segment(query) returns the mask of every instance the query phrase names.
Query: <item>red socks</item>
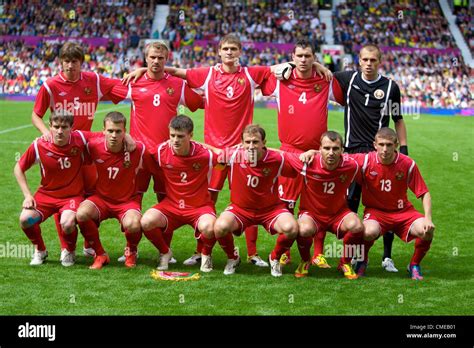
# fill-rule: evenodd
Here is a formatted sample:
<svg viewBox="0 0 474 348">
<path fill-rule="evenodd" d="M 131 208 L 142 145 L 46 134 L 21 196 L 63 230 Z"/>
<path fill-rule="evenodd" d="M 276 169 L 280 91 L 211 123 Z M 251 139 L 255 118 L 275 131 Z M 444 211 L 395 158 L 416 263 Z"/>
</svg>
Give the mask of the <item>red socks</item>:
<svg viewBox="0 0 474 348">
<path fill-rule="evenodd" d="M 22 228 L 22 229 L 26 235 L 35 247 L 40 251 L 45 251 L 46 249 L 44 242 L 41 235 L 41 230 L 39 224 L 36 224 L 28 228 Z"/>
<path fill-rule="evenodd" d="M 67 251 L 71 252 L 75 251 L 76 247 L 77 238 L 78 234 L 77 228 L 74 228 L 74 231 L 69 234 L 66 234 L 61 227 L 62 240 L 61 244 L 65 243 Z"/>
<path fill-rule="evenodd" d="M 170 251 L 169 250 L 169 246 L 165 241 L 163 237 L 162 229 L 160 228 L 155 228 L 148 231 L 143 231 L 143 232 L 148 240 L 159 250 L 161 254 L 165 254 Z"/>
<path fill-rule="evenodd" d="M 86 248 L 93 248 L 97 255 L 102 255 L 106 253 L 101 243 L 99 236 L 99 231 L 97 226 L 95 222 L 91 220 L 79 223 L 78 223 L 80 231 L 83 236 L 85 241 L 83 246 Z"/>
<path fill-rule="evenodd" d="M 316 256 L 320 254 L 324 254 L 323 250 L 324 246 L 324 242 L 326 235 L 326 231 L 322 231 L 320 232 L 316 232 L 316 234 L 314 236 L 314 256 Z"/>
<path fill-rule="evenodd" d="M 415 265 L 419 265 L 422 260 L 430 248 L 431 246 L 432 240 L 424 240 L 420 238 L 416 238 L 415 245 L 415 250 L 412 258 L 410 262 L 410 266 Z"/>
<path fill-rule="evenodd" d="M 256 243 L 258 236 L 258 226 L 254 225 L 250 226 L 245 229 L 245 234 L 247 249 L 247 253 L 250 257 L 257 254 L 257 250 Z"/>
<path fill-rule="evenodd" d="M 127 230 L 125 230 L 125 235 L 127 242 L 127 246 L 130 250 L 130 252 L 137 252 L 137 247 L 142 237 L 142 235 L 141 231 L 136 233 L 131 233 Z"/>
<path fill-rule="evenodd" d="M 294 239 L 290 239 L 284 234 L 282 233 L 278 235 L 278 236 L 275 248 L 274 249 L 271 254 L 271 259 L 274 260 L 279 260 L 282 254 L 289 250 L 294 242 L 296 240 Z"/>
<path fill-rule="evenodd" d="M 298 248 L 301 258 L 303 262 L 307 262 L 310 261 L 310 253 L 311 245 L 313 241 L 313 237 L 303 237 L 299 235 L 298 234 L 297 240 L 296 238 Z"/>
<path fill-rule="evenodd" d="M 200 243 L 202 246 L 201 253 L 208 256 L 211 255 L 212 251 L 213 248 L 217 240 L 215 237 L 209 238 L 205 237 L 201 232 L 200 238 L 199 236 L 198 243 Z"/>
<path fill-rule="evenodd" d="M 62 227 L 60 223 L 60 214 L 58 213 L 54 213 L 56 214 L 53 214 L 54 219 L 56 228 L 58 235 L 60 243 L 61 251 L 62 249 L 66 249 L 68 248 L 68 244 L 64 239 L 62 231 Z"/>
<path fill-rule="evenodd" d="M 227 233 L 224 237 L 218 238 L 217 239 L 217 240 L 229 259 L 236 259 L 237 257 L 234 253 L 234 242 L 232 233 Z"/>
</svg>

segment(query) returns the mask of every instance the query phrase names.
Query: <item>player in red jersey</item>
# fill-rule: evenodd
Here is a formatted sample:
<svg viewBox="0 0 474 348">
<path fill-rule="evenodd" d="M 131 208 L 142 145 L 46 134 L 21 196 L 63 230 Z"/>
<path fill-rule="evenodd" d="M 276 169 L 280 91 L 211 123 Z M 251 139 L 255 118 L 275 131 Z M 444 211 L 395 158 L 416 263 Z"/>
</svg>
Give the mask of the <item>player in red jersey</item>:
<svg viewBox="0 0 474 348">
<path fill-rule="evenodd" d="M 92 220 L 98 223 L 112 217 L 119 219 L 127 241 L 125 266 L 131 268 L 136 266 L 136 254 L 137 246 L 141 238 L 141 228 L 140 224 L 141 214 L 140 201 L 136 194 L 136 175 L 139 169 L 143 164 L 143 155 L 146 147 L 141 143 L 137 142 L 135 151 L 131 152 L 124 150 L 124 140 L 126 129 L 126 118 L 119 112 L 109 112 L 104 119 L 104 136 L 90 141 L 87 146 L 91 158 L 96 165 L 98 174 L 96 192 L 81 203 L 77 213 L 77 222 Z M 110 262 L 108 256 L 97 255 L 92 268 L 99 269 Z"/>
<path fill-rule="evenodd" d="M 231 189 L 231 203 L 217 220 L 214 228 L 216 237 L 221 238 L 226 236 L 241 235 L 246 227 L 261 224 L 270 234 L 278 234 L 276 246 L 269 256 L 272 277 L 282 277 L 281 265 L 279 261 L 282 254 L 290 248 L 298 234 L 298 226 L 292 214 L 279 199 L 277 189 L 277 181 L 280 175 L 289 175 L 296 176 L 297 174 L 284 160 L 283 154 L 265 147 L 266 142 L 264 129 L 257 125 L 247 125 L 242 134 L 242 145 L 232 150 L 229 154 L 221 152 L 221 158 L 223 153 L 230 170 L 229 182 Z M 239 263 L 231 261 L 227 263 L 224 274 L 233 274 Z M 211 262 L 210 256 L 203 256 L 206 262 Z"/>
<path fill-rule="evenodd" d="M 14 172 L 19 185 L 25 197 L 23 204 L 23 210 L 20 217 L 20 224 L 22 229 L 35 246 L 35 252 L 30 265 L 41 265 L 48 255 L 41 234 L 40 224 L 53 214 L 59 213 L 60 231 L 67 246 L 61 251 L 61 261 L 63 266 L 72 266 L 75 262 L 75 252 L 77 233 L 75 220 L 77 208 L 83 199 L 83 177 L 80 169 L 84 163 L 84 153 L 86 152 L 87 136 L 79 131 L 72 131 L 74 116 L 62 110 L 54 112 L 50 118 L 50 133 L 51 143 L 41 138 L 36 139 L 23 155 L 15 167 Z M 33 197 L 31 194 L 26 179 L 25 172 L 35 163 L 39 163 L 41 170 L 41 185 Z M 84 237 L 94 248 L 98 255 L 104 252 L 99 240 L 98 234 L 94 233 L 94 229 L 81 228 Z"/>
<path fill-rule="evenodd" d="M 57 75 L 48 79 L 41 87 L 35 101 L 32 117 L 32 123 L 43 135 L 45 139 L 50 141 L 49 132 L 42 119 L 48 109 L 52 111 L 63 110 L 74 114 L 73 130 L 90 131 L 97 106 L 102 97 L 110 93 L 114 85 L 120 85 L 120 80 L 109 79 L 96 73 L 81 71 L 81 66 L 84 61 L 84 53 L 79 44 L 72 42 L 67 42 L 60 48 L 59 57 L 62 71 Z M 94 165 L 84 165 L 82 169 L 86 194 L 91 195 L 94 191 L 96 176 L 96 171 Z M 55 213 L 55 219 L 62 249 L 66 249 L 66 243 L 62 238 L 58 217 Z M 84 255 L 93 256 L 93 248 L 85 242 Z M 85 223 L 87 229 L 96 229 L 94 233 L 98 233 L 96 226 L 92 223 Z"/>
<path fill-rule="evenodd" d="M 319 149 L 321 135 L 327 131 L 328 103 L 330 96 L 334 99 L 332 81 L 320 76 L 321 68 L 317 70 L 315 50 L 307 40 L 300 40 L 295 44 L 292 55 L 292 60 L 296 66 L 287 80 L 279 80 L 274 76 L 270 76 L 262 85 L 262 94 L 276 97 L 278 108 L 278 133 L 282 151 L 299 154 L 312 149 Z M 284 201 L 290 211 L 294 213 L 294 208 L 303 187 L 303 175 L 292 178 L 281 176 L 279 180 L 279 189 L 280 199 Z M 312 259 L 318 267 L 327 267 L 328 264 L 321 252 Z M 282 255 L 282 264 L 290 263 L 289 250 L 286 254 Z"/>
<path fill-rule="evenodd" d="M 158 243 L 158 236 L 169 233 L 183 225 L 188 224 L 194 228 L 196 239 L 202 239 L 204 244 L 203 255 L 210 255 L 216 240 L 214 236 L 215 208 L 209 194 L 208 187 L 212 169 L 217 163 L 217 159 L 212 152 L 202 145 L 191 140 L 193 133 L 193 121 L 185 115 L 179 115 L 171 120 L 169 127 L 169 141 L 160 144 L 153 158 L 153 163 L 149 164 L 150 171 L 156 168 L 163 170 L 165 182 L 166 196 L 162 201 L 148 210 L 140 221 L 145 234 L 154 232 Z M 234 253 L 233 242 L 231 246 L 228 238 L 217 238 L 229 258 L 228 263 L 239 259 Z M 165 254 L 160 257 L 159 269 L 167 269 L 170 256 Z M 212 265 L 202 262 L 201 271 L 209 273 L 212 269 Z"/>
<path fill-rule="evenodd" d="M 304 179 L 299 210 L 299 234 L 297 240 L 298 247 L 302 260 L 295 273 L 296 278 L 307 276 L 310 263 L 310 250 L 314 234 L 330 231 L 336 235 L 338 239 L 343 239 L 344 251 L 338 267 L 347 279 L 357 279 L 351 265 L 351 260 L 360 241 L 357 235 L 363 231 L 363 226 L 357 215 L 348 208 L 346 198 L 347 189 L 357 176 L 359 167 L 356 161 L 342 154 L 343 150 L 343 141 L 341 135 L 333 131 L 328 131 L 323 133 L 320 139 L 321 144 L 319 149 L 320 153 L 316 154 L 309 164 L 303 164 L 296 157 L 285 155 L 290 163 L 300 172 Z"/>
<path fill-rule="evenodd" d="M 362 189 L 362 200 L 365 207 L 364 216 L 364 224 L 365 228 L 364 237 L 365 252 L 363 261 L 359 261 L 356 265 L 356 271 L 359 276 L 364 275 L 367 267 L 368 253 L 376 238 L 391 230 L 401 239 L 406 242 L 415 241 L 415 251 L 408 268 L 411 278 L 415 280 L 423 280 L 420 263 L 430 248 L 435 227 L 432 221 L 431 206 L 431 196 L 415 162 L 411 158 L 396 151 L 398 144 L 397 134 L 392 129 L 384 127 L 379 130 L 375 137 L 374 146 L 377 151 L 366 154 L 352 154 L 362 167 L 362 178 L 360 182 Z M 408 188 L 423 202 L 424 215 L 418 212 L 407 198 Z"/>
<path fill-rule="evenodd" d="M 110 94 L 111 99 L 116 103 L 128 98 L 132 101 L 130 117 L 130 134 L 135 140 L 143 142 L 147 148 L 146 156 L 156 155 L 157 146 L 169 138 L 169 122 L 177 113 L 178 106 L 183 105 L 194 111 L 204 106 L 202 97 L 190 89 L 185 81 L 163 71 L 169 55 L 169 49 L 162 41 L 156 41 L 146 46 L 144 54 L 146 59 L 147 67 L 145 74 L 137 80 L 127 86 L 120 84 L 115 86 Z M 137 175 L 137 190 L 142 195 L 147 191 L 152 174 L 143 167 Z M 154 180 L 154 189 L 159 202 L 165 197 L 164 179 L 160 177 L 162 171 L 155 171 Z M 171 237 L 173 233 L 168 233 L 167 237 Z M 167 240 L 168 246 L 172 240 Z M 122 256 L 119 261 L 125 260 Z"/>
</svg>

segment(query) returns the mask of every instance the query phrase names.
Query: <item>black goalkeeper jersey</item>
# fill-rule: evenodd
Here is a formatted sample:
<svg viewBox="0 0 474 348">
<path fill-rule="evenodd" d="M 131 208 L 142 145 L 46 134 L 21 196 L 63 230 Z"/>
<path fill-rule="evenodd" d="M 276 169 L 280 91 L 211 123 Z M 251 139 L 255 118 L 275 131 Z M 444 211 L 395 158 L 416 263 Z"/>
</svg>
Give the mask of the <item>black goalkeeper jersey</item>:
<svg viewBox="0 0 474 348">
<path fill-rule="evenodd" d="M 380 75 L 376 80 L 370 81 L 363 79 L 361 71 L 344 71 L 342 72 L 336 72 L 334 75 L 342 89 L 345 109 L 344 121 L 345 131 L 345 149 L 350 148 L 372 146 L 376 133 L 380 128 L 389 126 L 389 119 L 391 115 L 394 122 L 402 119 L 401 111 L 400 90 L 397 84 L 392 80 Z"/>
</svg>

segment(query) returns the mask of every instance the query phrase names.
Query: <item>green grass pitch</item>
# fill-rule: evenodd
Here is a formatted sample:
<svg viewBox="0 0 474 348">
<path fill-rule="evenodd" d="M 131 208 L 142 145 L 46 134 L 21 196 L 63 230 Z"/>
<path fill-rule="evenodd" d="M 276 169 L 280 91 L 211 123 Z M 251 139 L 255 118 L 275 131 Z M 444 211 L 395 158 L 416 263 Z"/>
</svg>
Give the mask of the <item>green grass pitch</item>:
<svg viewBox="0 0 474 348">
<path fill-rule="evenodd" d="M 42 267 L 29 267 L 29 258 L 12 257 L 6 248 L 12 245 L 28 245 L 29 241 L 19 227 L 18 218 L 23 197 L 12 173 L 15 162 L 38 134 L 31 124 L 30 117 L 33 103 L 0 101 L 1 120 L 0 133 L 0 162 L 3 168 L 0 174 L 0 315 L 284 315 L 473 315 L 474 309 L 469 303 L 474 285 L 471 263 L 474 249 L 473 197 L 474 141 L 474 119 L 458 117 L 436 117 L 425 115 L 418 117 L 405 117 L 408 129 L 410 155 L 416 160 L 432 194 L 433 202 L 433 219 L 437 228 L 432 248 L 423 262 L 424 282 L 415 282 L 407 277 L 406 266 L 413 252 L 413 244 L 407 245 L 395 238 L 393 256 L 400 273 L 386 273 L 381 269 L 382 240 L 377 241 L 370 254 L 371 260 L 366 278 L 353 281 L 346 280 L 336 271 L 337 259 L 330 259 L 331 269 L 322 270 L 311 267 L 309 278 L 297 279 L 292 275 L 300 259 L 295 245 L 292 249 L 293 262 L 284 268 L 284 276 L 278 279 L 272 277 L 268 268 L 258 268 L 243 261 L 235 276 L 224 276 L 222 272 L 225 264 L 224 253 L 217 244 L 214 253 L 214 271 L 209 274 L 202 274 L 199 281 L 174 283 L 152 280 L 150 273 L 157 263 L 157 252 L 144 237 L 139 246 L 140 256 L 137 268 L 130 271 L 116 261 L 123 251 L 125 239 L 116 220 L 107 220 L 100 228 L 102 241 L 112 260 L 111 264 L 101 271 L 90 271 L 87 266 L 92 262 L 81 255 L 83 239 L 79 236 L 77 265 L 65 269 L 59 262 L 59 243 L 52 218 L 42 225 L 43 236 L 49 251 L 49 259 Z M 187 227 L 176 230 L 172 247 L 179 264 L 170 266 L 171 271 L 199 271 L 199 266 L 188 268 L 180 263 L 194 252 L 195 244 L 191 228 Z M 269 147 L 277 147 L 276 110 L 255 109 L 255 120 L 267 130 Z M 260 228 L 258 247 L 260 253 L 265 259 L 274 246 L 275 238 Z M 99 131 L 105 112 L 118 109 L 128 115 L 130 106 L 102 104 L 97 114 L 94 129 Z M 341 112 L 330 112 L 329 128 L 343 132 L 343 117 Z M 202 140 L 203 115 L 202 109 L 194 114 L 196 140 Z M 39 182 L 39 170 L 36 165 L 28 174 L 30 187 L 34 191 Z M 220 196 L 216 211 L 221 212 L 228 202 L 229 194 L 226 188 Z M 155 203 L 154 196 L 150 190 L 145 197 L 143 210 Z M 235 238 L 242 255 L 246 254 L 245 237 Z M 328 234 L 326 245 L 335 242 L 334 235 Z M 421 202 L 415 202 L 416 208 L 421 209 Z"/>
</svg>

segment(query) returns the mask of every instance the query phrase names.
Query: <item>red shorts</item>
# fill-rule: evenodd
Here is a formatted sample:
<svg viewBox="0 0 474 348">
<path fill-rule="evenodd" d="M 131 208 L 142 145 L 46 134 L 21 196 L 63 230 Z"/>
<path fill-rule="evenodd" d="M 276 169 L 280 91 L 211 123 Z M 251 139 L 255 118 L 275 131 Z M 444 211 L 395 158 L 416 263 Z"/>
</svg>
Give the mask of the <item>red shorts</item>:
<svg viewBox="0 0 474 348">
<path fill-rule="evenodd" d="M 240 227 L 240 231 L 234 231 L 233 233 L 239 237 L 247 227 L 255 225 L 261 225 L 272 235 L 278 233 L 274 228 L 274 224 L 279 216 L 284 213 L 288 213 L 292 215 L 283 203 L 272 207 L 273 208 L 262 211 L 260 210 L 254 211 L 247 209 L 242 208 L 235 204 L 230 204 L 224 211 L 233 214 L 237 221 Z"/>
<path fill-rule="evenodd" d="M 41 192 L 36 192 L 34 197 L 36 204 L 35 210 L 40 214 L 43 222 L 49 218 L 52 214 L 58 213 L 60 214 L 65 211 L 71 211 L 76 213 L 80 203 L 85 199 L 81 196 L 74 196 L 67 198 L 56 198 L 48 195 Z"/>
<path fill-rule="evenodd" d="M 162 201 L 149 209 L 154 209 L 162 213 L 166 219 L 166 226 L 163 233 L 171 232 L 184 225 L 191 225 L 194 229 L 196 238 L 198 238 L 200 234 L 198 230 L 198 226 L 199 220 L 203 215 L 208 214 L 216 216 L 214 204 L 211 202 L 200 207 L 187 208 L 185 209 L 177 207 L 177 205 L 168 199 L 166 198 Z"/>
<path fill-rule="evenodd" d="M 126 213 L 131 210 L 134 210 L 141 214 L 141 205 L 138 196 L 133 196 L 129 201 L 122 203 L 112 203 L 107 201 L 98 195 L 94 195 L 89 197 L 84 201 L 90 201 L 96 208 L 99 214 L 99 222 L 111 218 L 117 218 L 122 225 L 122 220 Z"/>
<path fill-rule="evenodd" d="M 412 207 L 406 210 L 399 212 L 386 212 L 372 208 L 366 208 L 364 211 L 364 221 L 373 220 L 378 222 L 381 227 L 381 234 L 384 235 L 387 231 L 392 231 L 401 239 L 406 242 L 409 242 L 417 237 L 409 233 L 410 230 L 413 223 L 417 220 L 425 216 Z"/>
<path fill-rule="evenodd" d="M 319 215 L 307 210 L 301 210 L 299 213 L 299 217 L 306 215 L 310 217 L 314 222 L 317 228 L 316 233 L 329 231 L 335 234 L 338 239 L 343 239 L 344 233 L 340 232 L 340 227 L 346 217 L 350 214 L 355 214 L 349 208 L 345 208 L 340 210 L 340 211 L 333 215 Z"/>
<path fill-rule="evenodd" d="M 278 189 L 279 195 L 281 200 L 289 204 L 290 208 L 294 208 L 295 204 L 298 199 L 303 188 L 304 183 L 302 174 L 297 176 L 298 177 L 292 178 L 280 176 L 278 179 Z M 285 146 L 282 145 L 280 149 L 286 152 L 300 155 L 304 151 Z"/>
<path fill-rule="evenodd" d="M 97 170 L 95 164 L 90 164 L 92 165 L 83 165 L 81 170 L 83 178 L 84 185 L 84 189 L 86 197 L 94 194 L 97 180 Z"/>
<path fill-rule="evenodd" d="M 219 169 L 215 168 L 212 169 L 211 179 L 209 185 L 209 190 L 212 191 L 216 191 L 218 192 L 222 190 L 225 181 L 229 173 L 229 166 L 225 166 L 223 169 Z"/>
<path fill-rule="evenodd" d="M 145 168 L 141 168 L 138 172 L 136 178 L 136 189 L 137 193 L 143 194 L 143 193 L 147 192 L 151 178 L 153 175 L 154 188 L 154 192 L 158 194 L 166 194 L 164 182 L 164 175 L 161 170 L 156 173 L 152 173 Z"/>
</svg>

